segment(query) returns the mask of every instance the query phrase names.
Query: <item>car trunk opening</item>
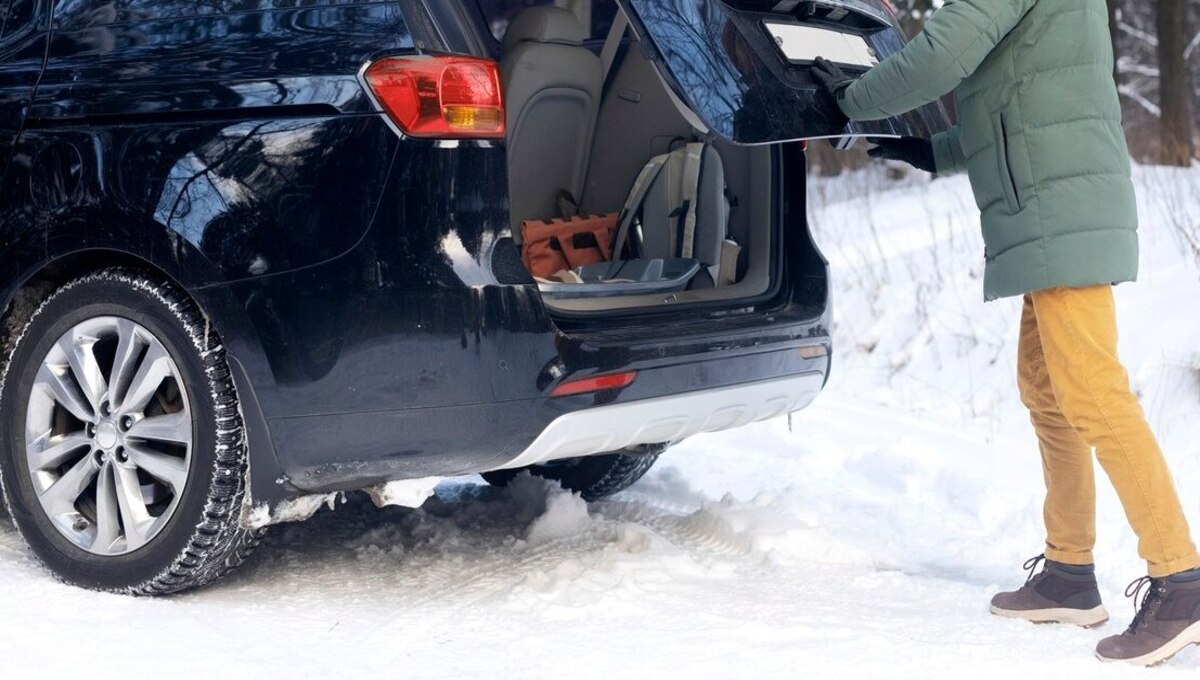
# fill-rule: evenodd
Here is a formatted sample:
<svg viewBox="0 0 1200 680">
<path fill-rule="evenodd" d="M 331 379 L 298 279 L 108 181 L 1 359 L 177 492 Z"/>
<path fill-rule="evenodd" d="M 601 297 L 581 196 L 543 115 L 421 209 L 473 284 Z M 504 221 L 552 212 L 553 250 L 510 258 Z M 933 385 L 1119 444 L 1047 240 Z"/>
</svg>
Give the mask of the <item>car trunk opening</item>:
<svg viewBox="0 0 1200 680">
<path fill-rule="evenodd" d="M 737 304 L 768 294 L 780 273 L 779 245 L 782 237 L 779 144 L 802 139 L 867 135 L 928 135 L 945 124 L 938 107 L 869 125 L 841 126 L 834 106 L 812 81 L 806 60 L 823 51 L 854 67 L 898 49 L 902 42 L 897 28 L 880 12 L 854 12 L 839 3 L 774 3 L 771 7 L 791 6 L 791 12 L 764 12 L 752 1 L 735 6 L 701 0 L 628 0 L 602 51 L 583 45 L 581 32 L 567 10 L 539 6 L 520 13 L 507 30 L 501 62 L 508 118 L 508 147 L 512 236 L 551 311 L 574 314 L 623 311 L 700 302 Z"/>
</svg>

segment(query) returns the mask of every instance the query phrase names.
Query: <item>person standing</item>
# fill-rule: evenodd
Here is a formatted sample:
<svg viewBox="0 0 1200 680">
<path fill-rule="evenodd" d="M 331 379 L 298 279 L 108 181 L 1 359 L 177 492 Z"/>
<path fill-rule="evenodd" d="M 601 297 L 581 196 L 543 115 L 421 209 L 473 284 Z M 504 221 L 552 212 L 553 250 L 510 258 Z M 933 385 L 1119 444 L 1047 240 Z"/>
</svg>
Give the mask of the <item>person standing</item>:
<svg viewBox="0 0 1200 680">
<path fill-rule="evenodd" d="M 816 59 L 812 73 L 850 120 L 874 120 L 902 114 L 953 92 L 959 123 L 932 138 L 877 139 L 871 156 L 899 160 L 942 176 L 966 170 L 980 211 L 985 249 L 985 300 L 1023 295 L 1017 383 L 1039 441 L 1047 488 L 1044 517 L 1047 538 L 1044 553 L 1026 563 L 1031 575 L 1020 589 L 995 595 L 990 611 L 1003 616 L 1095 626 L 1108 620 L 1097 585 L 1092 552 L 1095 540 L 1095 487 L 1092 452 L 1117 490 L 1149 573 L 1131 584 L 1126 595 L 1143 598 L 1127 631 L 1100 641 L 1095 652 L 1101 660 L 1157 665 L 1191 644 L 1200 644 L 1200 560 L 1170 472 L 1118 357 L 1113 284 L 1136 280 L 1138 265 L 1137 213 L 1129 159 L 1115 85 L 1105 0 L 946 0 L 908 45 L 857 79 L 826 60 Z"/>
</svg>

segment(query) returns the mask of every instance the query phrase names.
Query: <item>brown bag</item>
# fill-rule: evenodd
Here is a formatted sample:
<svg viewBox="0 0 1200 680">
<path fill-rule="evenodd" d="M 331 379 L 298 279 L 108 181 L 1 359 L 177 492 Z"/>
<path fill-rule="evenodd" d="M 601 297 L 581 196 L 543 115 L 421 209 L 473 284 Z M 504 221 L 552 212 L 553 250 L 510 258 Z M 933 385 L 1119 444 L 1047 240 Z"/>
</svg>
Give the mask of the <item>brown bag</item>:
<svg viewBox="0 0 1200 680">
<path fill-rule="evenodd" d="M 594 215 L 544 221 L 525 220 L 521 225 L 522 237 L 522 261 L 534 277 L 549 279 L 559 272 L 590 264 L 611 261 L 611 244 L 619 215 L 615 213 L 606 215 Z"/>
</svg>

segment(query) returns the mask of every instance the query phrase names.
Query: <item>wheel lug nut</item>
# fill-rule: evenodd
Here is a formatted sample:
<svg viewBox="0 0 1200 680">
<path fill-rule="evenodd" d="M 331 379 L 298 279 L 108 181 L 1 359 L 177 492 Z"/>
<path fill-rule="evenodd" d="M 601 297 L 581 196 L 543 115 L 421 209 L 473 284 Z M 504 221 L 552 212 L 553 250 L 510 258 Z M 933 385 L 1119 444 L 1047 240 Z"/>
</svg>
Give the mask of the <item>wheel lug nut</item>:
<svg viewBox="0 0 1200 680">
<path fill-rule="evenodd" d="M 118 447 L 116 450 L 116 457 L 119 462 L 124 463 L 128 462 L 128 455 L 126 451 L 123 447 Z"/>
<path fill-rule="evenodd" d="M 134 422 L 132 416 L 124 416 L 120 422 L 122 430 L 128 430 L 132 427 Z"/>
</svg>

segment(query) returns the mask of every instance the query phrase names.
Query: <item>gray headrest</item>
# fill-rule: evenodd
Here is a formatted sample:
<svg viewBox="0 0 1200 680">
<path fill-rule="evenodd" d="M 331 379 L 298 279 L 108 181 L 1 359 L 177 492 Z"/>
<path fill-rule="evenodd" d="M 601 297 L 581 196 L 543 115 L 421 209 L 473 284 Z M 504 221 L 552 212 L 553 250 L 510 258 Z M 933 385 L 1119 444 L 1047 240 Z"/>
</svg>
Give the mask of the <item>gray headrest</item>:
<svg viewBox="0 0 1200 680">
<path fill-rule="evenodd" d="M 569 10 L 553 6 L 534 6 L 520 12 L 509 26 L 504 36 L 503 47 L 506 52 L 519 42 L 530 42 L 579 45 L 586 39 L 587 33 L 575 14 Z"/>
</svg>

